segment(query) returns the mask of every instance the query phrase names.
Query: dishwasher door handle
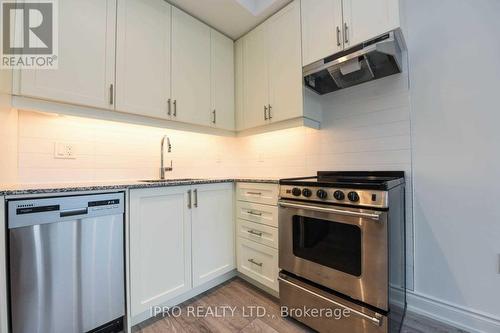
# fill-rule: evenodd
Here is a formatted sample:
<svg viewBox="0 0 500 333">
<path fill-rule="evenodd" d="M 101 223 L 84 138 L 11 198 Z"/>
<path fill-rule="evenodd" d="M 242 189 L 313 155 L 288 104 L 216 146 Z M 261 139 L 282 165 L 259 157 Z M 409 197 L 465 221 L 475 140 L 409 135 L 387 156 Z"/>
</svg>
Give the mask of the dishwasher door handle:
<svg viewBox="0 0 500 333">
<path fill-rule="evenodd" d="M 60 217 L 67 217 L 81 215 L 87 215 L 88 213 L 88 208 L 82 208 L 80 209 L 68 210 L 60 212 Z"/>
</svg>

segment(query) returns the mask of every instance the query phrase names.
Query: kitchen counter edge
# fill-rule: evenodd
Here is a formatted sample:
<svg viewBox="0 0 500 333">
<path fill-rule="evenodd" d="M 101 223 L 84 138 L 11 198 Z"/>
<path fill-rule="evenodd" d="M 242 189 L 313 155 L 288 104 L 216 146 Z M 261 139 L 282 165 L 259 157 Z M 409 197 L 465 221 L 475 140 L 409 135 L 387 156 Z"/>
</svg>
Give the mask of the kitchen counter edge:
<svg viewBox="0 0 500 333">
<path fill-rule="evenodd" d="M 41 194 L 76 192 L 97 191 L 122 190 L 133 189 L 154 188 L 176 186 L 186 186 L 199 184 L 226 183 L 230 182 L 279 184 L 279 179 L 264 179 L 242 178 L 233 178 L 229 179 L 208 179 L 172 180 L 164 182 L 156 182 L 152 183 L 139 181 L 106 183 L 106 182 L 99 183 L 61 184 L 54 185 L 50 184 L 25 184 L 0 186 L 0 196 L 26 195 Z"/>
</svg>

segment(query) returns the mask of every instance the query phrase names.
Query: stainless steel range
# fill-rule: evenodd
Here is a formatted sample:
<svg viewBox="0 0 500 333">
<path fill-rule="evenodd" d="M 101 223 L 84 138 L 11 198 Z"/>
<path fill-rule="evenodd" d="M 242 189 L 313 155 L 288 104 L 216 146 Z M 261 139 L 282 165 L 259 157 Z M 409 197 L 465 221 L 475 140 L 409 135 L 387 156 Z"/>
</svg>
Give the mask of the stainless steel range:
<svg viewBox="0 0 500 333">
<path fill-rule="evenodd" d="M 317 177 L 286 179 L 280 180 L 279 221 L 279 234 L 280 300 L 287 314 L 321 332 L 347 332 L 351 333 L 386 332 L 399 332 L 406 308 L 405 239 L 405 207 L 404 172 L 318 172 Z"/>
</svg>

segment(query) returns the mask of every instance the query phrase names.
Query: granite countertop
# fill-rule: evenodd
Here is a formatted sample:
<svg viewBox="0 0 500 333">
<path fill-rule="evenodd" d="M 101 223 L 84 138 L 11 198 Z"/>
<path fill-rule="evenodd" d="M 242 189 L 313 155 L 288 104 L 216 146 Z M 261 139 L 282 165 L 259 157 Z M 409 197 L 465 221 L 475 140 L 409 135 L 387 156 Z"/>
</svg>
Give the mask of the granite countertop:
<svg viewBox="0 0 500 333">
<path fill-rule="evenodd" d="M 174 186 L 217 183 L 237 182 L 258 183 L 278 184 L 280 180 L 271 178 L 223 178 L 219 179 L 215 178 L 201 178 L 197 179 L 169 179 L 163 182 L 148 182 L 133 180 L 128 181 L 98 182 L 66 183 L 41 183 L 19 184 L 0 184 L 0 196 L 19 195 L 70 192 L 93 191 L 122 190 L 130 189 L 151 188 Z"/>
</svg>

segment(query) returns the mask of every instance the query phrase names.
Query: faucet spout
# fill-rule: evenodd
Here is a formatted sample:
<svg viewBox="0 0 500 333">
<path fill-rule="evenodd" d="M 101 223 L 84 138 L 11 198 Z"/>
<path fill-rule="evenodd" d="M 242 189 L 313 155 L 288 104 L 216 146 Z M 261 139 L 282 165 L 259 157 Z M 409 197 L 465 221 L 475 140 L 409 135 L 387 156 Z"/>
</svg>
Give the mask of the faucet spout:
<svg viewBox="0 0 500 333">
<path fill-rule="evenodd" d="M 161 156 L 160 175 L 160 179 L 164 180 L 165 178 L 165 172 L 168 171 L 173 171 L 173 164 L 172 159 L 170 162 L 170 166 L 165 168 L 164 163 L 164 152 L 165 140 L 167 143 L 167 149 L 168 153 L 171 153 L 172 148 L 171 143 L 169 137 L 166 135 L 162 137 L 161 144 Z"/>
</svg>

